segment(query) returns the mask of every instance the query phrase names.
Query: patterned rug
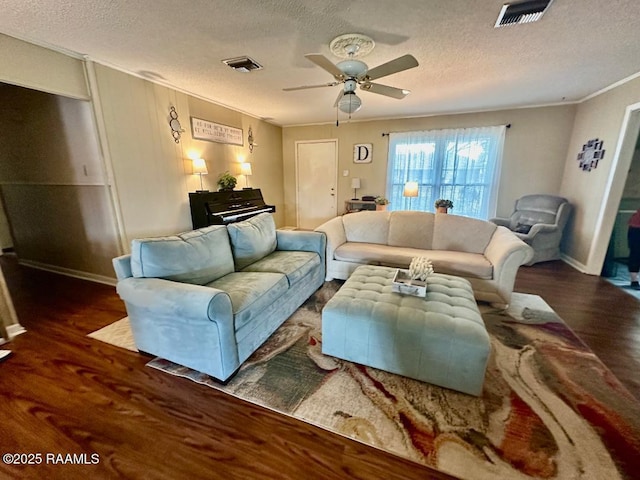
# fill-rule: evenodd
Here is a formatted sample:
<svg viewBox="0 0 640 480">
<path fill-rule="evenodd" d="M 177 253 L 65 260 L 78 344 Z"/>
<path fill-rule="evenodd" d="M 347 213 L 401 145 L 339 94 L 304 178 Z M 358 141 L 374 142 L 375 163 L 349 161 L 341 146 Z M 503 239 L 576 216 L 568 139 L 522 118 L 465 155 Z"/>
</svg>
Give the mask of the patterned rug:
<svg viewBox="0 0 640 480">
<path fill-rule="evenodd" d="M 147 365 L 174 375 L 182 376 L 245 400 L 297 418 L 364 443 L 422 463 L 462 479 L 637 479 L 640 462 L 640 405 L 593 353 L 576 336 L 540 297 L 516 293 L 508 312 L 499 312 L 481 305 L 483 318 L 491 337 L 492 351 L 482 396 L 475 397 L 323 355 L 321 351 L 321 308 L 340 286 L 339 282 L 328 282 L 285 322 L 277 331 L 240 369 L 226 386 L 205 375 L 158 358 Z M 118 322 L 117 335 L 127 337 L 128 322 L 124 319 Z M 123 340 L 113 341 L 98 331 L 92 337 L 118 345 Z"/>
</svg>

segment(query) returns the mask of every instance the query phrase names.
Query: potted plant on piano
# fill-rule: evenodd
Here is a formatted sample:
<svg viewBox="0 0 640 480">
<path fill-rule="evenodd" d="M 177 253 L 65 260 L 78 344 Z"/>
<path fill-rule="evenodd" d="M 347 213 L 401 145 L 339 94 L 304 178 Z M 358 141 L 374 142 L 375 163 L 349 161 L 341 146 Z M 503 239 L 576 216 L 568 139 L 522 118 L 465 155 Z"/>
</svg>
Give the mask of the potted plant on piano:
<svg viewBox="0 0 640 480">
<path fill-rule="evenodd" d="M 223 172 L 218 178 L 217 183 L 220 191 L 230 191 L 234 189 L 237 183 L 237 179 L 227 171 Z"/>
</svg>

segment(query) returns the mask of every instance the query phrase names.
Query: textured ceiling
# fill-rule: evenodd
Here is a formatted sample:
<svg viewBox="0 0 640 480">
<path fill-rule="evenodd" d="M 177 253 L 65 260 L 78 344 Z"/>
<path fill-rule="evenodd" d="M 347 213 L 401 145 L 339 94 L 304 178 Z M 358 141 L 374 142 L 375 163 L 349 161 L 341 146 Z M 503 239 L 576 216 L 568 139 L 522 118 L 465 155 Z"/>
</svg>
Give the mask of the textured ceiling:
<svg viewBox="0 0 640 480">
<path fill-rule="evenodd" d="M 282 125 L 289 125 L 335 121 L 336 111 L 332 106 L 340 87 L 284 92 L 281 88 L 330 82 L 333 77 L 303 57 L 304 53 L 322 53 L 335 62 L 340 61 L 329 52 L 328 43 L 337 35 L 354 32 L 367 34 L 377 42 L 374 51 L 362 58 L 371 68 L 410 52 L 421 66 L 381 79 L 376 82 L 413 91 L 406 99 L 398 100 L 367 92 L 359 93 L 364 107 L 353 115 L 353 120 L 416 116 L 574 102 L 640 71 L 640 0 L 554 0 L 540 22 L 497 29 L 493 27 L 504 0 L 253 0 L 218 1 L 214 0 L 0 0 L 0 32 L 20 38 L 82 54 L 94 61 L 122 69 Z M 249 74 L 236 72 L 220 62 L 224 58 L 248 55 L 265 67 Z"/>
</svg>

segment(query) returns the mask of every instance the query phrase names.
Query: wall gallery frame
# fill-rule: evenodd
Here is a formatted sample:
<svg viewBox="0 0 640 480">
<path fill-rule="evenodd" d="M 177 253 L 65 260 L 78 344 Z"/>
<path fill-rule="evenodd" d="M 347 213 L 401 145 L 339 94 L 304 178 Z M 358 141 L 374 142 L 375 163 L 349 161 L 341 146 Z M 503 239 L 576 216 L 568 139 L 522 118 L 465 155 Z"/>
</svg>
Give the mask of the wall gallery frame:
<svg viewBox="0 0 640 480">
<path fill-rule="evenodd" d="M 354 144 L 354 150 L 353 163 L 372 163 L 372 144 Z"/>
<path fill-rule="evenodd" d="M 605 150 L 603 148 L 603 141 L 595 138 L 583 145 L 582 151 L 578 154 L 577 159 L 579 162 L 579 168 L 588 172 L 597 167 L 599 161 L 604 157 Z"/>
<path fill-rule="evenodd" d="M 192 137 L 195 139 L 242 146 L 244 145 L 243 138 L 243 130 L 241 129 L 208 121 L 194 117 L 191 118 Z"/>
</svg>

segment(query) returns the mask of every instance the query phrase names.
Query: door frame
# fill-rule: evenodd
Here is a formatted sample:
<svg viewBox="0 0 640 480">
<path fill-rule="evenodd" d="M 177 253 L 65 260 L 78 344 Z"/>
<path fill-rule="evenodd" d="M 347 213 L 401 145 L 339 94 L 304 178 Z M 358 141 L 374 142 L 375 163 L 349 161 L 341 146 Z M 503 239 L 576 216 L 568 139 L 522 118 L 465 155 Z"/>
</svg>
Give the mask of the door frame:
<svg viewBox="0 0 640 480">
<path fill-rule="evenodd" d="M 600 275 L 615 222 L 615 215 L 610 215 L 611 211 L 617 211 L 622 197 L 640 128 L 640 103 L 627 105 L 621 127 L 611 167 L 605 188 L 603 199 L 596 224 L 595 236 L 590 249 L 586 264 L 586 273 L 594 275 Z"/>
<path fill-rule="evenodd" d="M 334 174 L 335 194 L 335 210 L 334 215 L 337 216 L 338 206 L 338 172 L 339 168 L 338 161 L 339 163 L 338 138 L 330 138 L 328 139 L 319 139 L 311 140 L 295 141 L 295 157 L 294 161 L 295 179 L 296 207 L 296 227 L 298 228 L 300 224 L 299 193 L 299 169 L 298 146 L 301 144 L 324 143 L 335 143 L 335 170 Z"/>
</svg>

